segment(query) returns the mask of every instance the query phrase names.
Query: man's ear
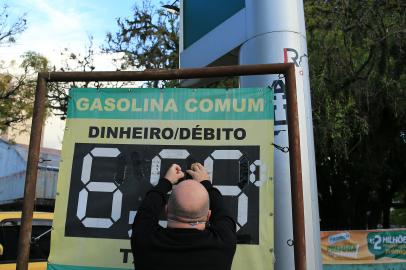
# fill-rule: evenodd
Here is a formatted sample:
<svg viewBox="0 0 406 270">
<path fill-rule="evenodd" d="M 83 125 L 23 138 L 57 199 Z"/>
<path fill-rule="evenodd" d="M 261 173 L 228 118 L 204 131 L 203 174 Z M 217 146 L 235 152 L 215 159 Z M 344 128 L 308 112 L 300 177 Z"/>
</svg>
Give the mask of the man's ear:
<svg viewBox="0 0 406 270">
<path fill-rule="evenodd" d="M 209 210 L 207 216 L 207 220 L 208 222 L 211 216 L 211 210 Z"/>
</svg>

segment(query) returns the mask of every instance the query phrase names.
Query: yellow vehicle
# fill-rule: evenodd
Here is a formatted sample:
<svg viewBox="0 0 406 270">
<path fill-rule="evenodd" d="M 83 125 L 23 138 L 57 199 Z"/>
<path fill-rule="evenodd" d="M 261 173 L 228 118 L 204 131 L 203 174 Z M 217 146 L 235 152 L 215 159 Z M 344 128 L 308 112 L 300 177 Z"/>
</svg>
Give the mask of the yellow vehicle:
<svg viewBox="0 0 406 270">
<path fill-rule="evenodd" d="M 39 212 L 34 212 L 33 219 L 29 263 L 29 270 L 45 270 L 50 247 L 50 233 L 52 225 L 53 213 Z M 21 221 L 21 212 L 0 212 L 0 270 L 16 269 L 17 247 Z"/>
</svg>

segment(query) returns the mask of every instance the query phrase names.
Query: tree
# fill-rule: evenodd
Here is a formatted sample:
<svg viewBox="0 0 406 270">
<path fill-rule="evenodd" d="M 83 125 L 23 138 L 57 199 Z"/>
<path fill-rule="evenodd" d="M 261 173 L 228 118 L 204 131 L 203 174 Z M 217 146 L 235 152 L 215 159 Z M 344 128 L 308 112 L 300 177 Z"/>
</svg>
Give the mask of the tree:
<svg viewBox="0 0 406 270">
<path fill-rule="evenodd" d="M 3 132 L 14 124 L 23 122 L 31 117 L 33 108 L 34 94 L 36 82 L 36 78 L 34 75 L 38 72 L 47 70 L 48 62 L 46 58 L 34 52 L 27 52 L 22 56 L 23 60 L 20 66 L 22 70 L 22 75 L 13 75 L 7 72 L 0 74 L 0 133 Z"/>
<path fill-rule="evenodd" d="M 67 114 L 67 110 L 69 99 L 69 89 L 72 88 L 87 87 L 92 84 L 89 82 L 73 82 L 69 83 L 49 83 L 47 88 L 48 90 L 47 97 L 48 103 L 47 108 L 51 111 L 56 115 L 61 116 L 61 119 L 65 119 Z M 60 53 L 64 58 L 62 65 L 58 70 L 63 72 L 76 71 L 86 71 L 90 72 L 95 70 L 94 57 L 93 37 L 89 35 L 89 42 L 86 48 L 84 55 L 72 52 L 67 47 Z M 56 67 L 53 67 L 54 71 L 56 71 Z"/>
<path fill-rule="evenodd" d="M 48 64 L 45 58 L 37 54 L 29 52 L 21 57 L 23 57 L 23 61 L 21 67 L 23 71 L 22 74 L 17 76 L 13 75 L 1 63 L 0 70 L 0 134 L 15 123 L 21 122 L 31 117 L 32 113 L 33 91 L 32 87 L 34 87 L 33 82 L 30 78 L 30 74 L 36 70 L 42 70 Z M 10 22 L 8 10 L 8 6 L 5 4 L 0 12 L 0 45 L 10 45 L 16 41 L 16 36 L 25 30 L 27 26 L 25 14 L 17 18 L 14 22 Z"/>
<path fill-rule="evenodd" d="M 404 4 L 400 1 L 384 1 L 364 0 L 360 1 L 316 0 L 306 0 L 305 5 L 312 93 L 318 184 L 320 199 L 321 229 L 361 229 L 381 226 L 388 227 L 390 223 L 389 216 L 395 193 L 405 188 L 406 170 L 406 142 L 404 138 L 406 130 L 406 82 L 405 65 L 406 61 L 405 16 Z"/>
<path fill-rule="evenodd" d="M 0 45 L 5 45 L 13 43 L 16 41 L 16 36 L 21 33 L 25 31 L 27 27 L 27 23 L 25 18 L 26 14 L 24 14 L 16 19 L 15 21 L 10 23 L 9 20 L 8 6 L 7 5 L 3 5 L 2 9 L 0 12 Z"/>
<path fill-rule="evenodd" d="M 108 33 L 107 38 L 107 43 L 104 47 L 104 51 L 110 53 L 122 53 L 122 57 L 116 60 L 121 63 L 121 69 L 135 68 L 136 69 L 175 69 L 179 68 L 179 14 L 172 13 L 162 8 L 157 8 L 151 4 L 149 0 L 144 0 L 141 6 L 136 5 L 134 8 L 133 18 L 129 19 L 118 18 L 117 23 L 120 29 L 116 34 Z M 217 81 L 202 87 L 238 87 L 238 77 L 232 77 Z M 175 87 L 179 86 L 179 81 L 149 81 L 144 84 L 148 87 Z"/>
<path fill-rule="evenodd" d="M 178 37 L 179 25 L 178 15 L 170 13 L 162 9 L 156 9 L 151 5 L 149 1 L 144 1 L 141 7 L 137 5 L 134 8 L 133 18 L 129 19 L 118 18 L 117 23 L 120 29 L 116 34 L 108 33 L 107 38 L 107 44 L 104 48 L 104 51 L 110 53 L 122 53 L 123 56 L 116 60 L 121 62 L 121 69 L 125 69 L 129 68 L 134 69 L 178 69 L 179 43 Z M 164 86 L 169 87 L 179 85 L 176 81 L 152 81 L 145 84 L 152 87 Z"/>
<path fill-rule="evenodd" d="M 48 83 L 47 104 L 47 108 L 56 115 L 60 116 L 63 121 L 66 117 L 69 99 L 69 91 L 71 88 L 104 87 L 108 87 L 112 88 L 117 87 L 133 87 L 135 82 L 77 82 Z M 66 47 L 61 53 L 63 57 L 63 61 L 60 68 L 53 67 L 54 71 L 68 72 L 73 71 L 91 72 L 95 70 L 95 62 L 94 64 L 95 51 L 93 41 L 93 37 L 89 35 L 89 41 L 85 48 L 84 54 L 73 52 Z"/>
</svg>

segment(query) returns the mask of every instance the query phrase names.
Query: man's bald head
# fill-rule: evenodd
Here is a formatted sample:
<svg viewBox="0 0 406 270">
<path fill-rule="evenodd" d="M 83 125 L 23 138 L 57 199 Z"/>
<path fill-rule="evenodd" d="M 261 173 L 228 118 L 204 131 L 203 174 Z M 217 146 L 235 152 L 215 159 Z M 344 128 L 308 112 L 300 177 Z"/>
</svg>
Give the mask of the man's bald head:
<svg viewBox="0 0 406 270">
<path fill-rule="evenodd" d="M 207 190 L 199 182 L 192 180 L 185 180 L 176 185 L 173 190 L 169 198 L 167 212 L 168 210 L 168 218 L 172 218 L 188 222 L 197 221 L 207 216 L 209 211 L 209 196 Z"/>
</svg>

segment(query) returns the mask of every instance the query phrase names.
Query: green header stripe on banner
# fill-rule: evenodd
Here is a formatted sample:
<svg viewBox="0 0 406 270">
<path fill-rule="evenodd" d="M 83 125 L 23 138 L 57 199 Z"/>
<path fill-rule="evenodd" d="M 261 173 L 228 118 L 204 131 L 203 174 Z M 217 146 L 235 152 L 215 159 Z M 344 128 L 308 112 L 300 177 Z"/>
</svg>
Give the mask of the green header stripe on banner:
<svg viewBox="0 0 406 270">
<path fill-rule="evenodd" d="M 68 118 L 126 119 L 150 119 L 173 120 L 267 120 L 274 118 L 273 98 L 274 98 L 272 89 L 265 88 L 209 89 L 167 88 L 163 89 L 149 88 L 139 88 L 135 89 L 123 88 L 119 88 L 115 89 L 111 88 L 97 89 L 91 88 L 75 88 L 70 90 L 70 98 L 68 108 Z"/>
<path fill-rule="evenodd" d="M 80 266 L 67 265 L 55 264 L 48 264 L 47 266 L 47 270 L 127 270 L 129 269 L 119 268 L 112 268 L 98 267 Z"/>
</svg>

